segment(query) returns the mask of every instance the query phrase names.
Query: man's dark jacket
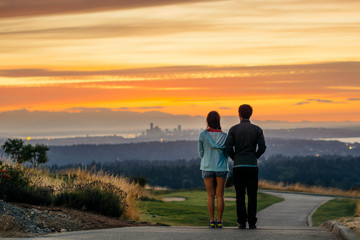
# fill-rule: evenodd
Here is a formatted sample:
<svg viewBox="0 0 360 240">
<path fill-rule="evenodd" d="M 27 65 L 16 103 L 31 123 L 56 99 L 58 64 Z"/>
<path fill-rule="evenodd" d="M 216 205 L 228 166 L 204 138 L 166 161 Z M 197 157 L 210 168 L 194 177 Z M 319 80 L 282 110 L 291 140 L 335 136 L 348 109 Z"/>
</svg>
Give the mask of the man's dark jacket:
<svg viewBox="0 0 360 240">
<path fill-rule="evenodd" d="M 259 127 L 251 123 L 249 119 L 243 119 L 240 123 L 230 128 L 226 142 L 226 151 L 230 157 L 234 160 L 234 167 L 239 166 L 257 166 L 257 159 L 265 152 L 266 148 L 263 130 Z"/>
</svg>

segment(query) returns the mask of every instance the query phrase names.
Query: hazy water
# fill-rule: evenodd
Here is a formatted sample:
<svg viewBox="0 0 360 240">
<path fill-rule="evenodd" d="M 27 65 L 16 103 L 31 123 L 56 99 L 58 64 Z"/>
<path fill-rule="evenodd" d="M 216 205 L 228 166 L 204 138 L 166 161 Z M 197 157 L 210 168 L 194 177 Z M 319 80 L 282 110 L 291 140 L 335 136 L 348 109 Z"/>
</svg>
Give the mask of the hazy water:
<svg viewBox="0 0 360 240">
<path fill-rule="evenodd" d="M 319 138 L 315 140 L 324 140 L 329 141 L 333 140 L 342 142 L 347 143 L 360 143 L 360 137 L 349 137 L 345 138 Z"/>
</svg>

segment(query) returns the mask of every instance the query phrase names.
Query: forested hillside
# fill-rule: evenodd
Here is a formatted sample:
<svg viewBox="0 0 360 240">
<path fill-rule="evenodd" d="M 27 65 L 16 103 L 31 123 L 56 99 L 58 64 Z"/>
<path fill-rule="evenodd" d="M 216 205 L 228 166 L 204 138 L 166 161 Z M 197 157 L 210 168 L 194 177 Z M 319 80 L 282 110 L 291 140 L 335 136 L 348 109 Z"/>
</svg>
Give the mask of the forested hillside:
<svg viewBox="0 0 360 240">
<path fill-rule="evenodd" d="M 49 164 L 54 164 L 63 165 L 75 163 L 87 164 L 95 161 L 100 163 L 128 160 L 148 160 L 152 161 L 159 160 L 174 160 L 183 159 L 188 160 L 198 158 L 197 147 L 197 141 L 177 141 L 173 142 L 148 142 L 121 144 L 110 144 L 96 145 L 92 144 L 86 145 L 60 146 L 51 146 L 48 154 L 50 159 Z M 298 156 L 313 156 L 336 155 L 345 156 L 349 155 L 356 156 L 360 156 L 360 144 L 348 144 L 336 141 L 293 140 L 283 139 L 267 139 L 267 150 L 263 158 L 268 158 L 273 155 Z"/>
<path fill-rule="evenodd" d="M 259 169 L 260 179 L 271 180 L 271 181 L 289 183 L 302 183 L 308 185 L 315 185 L 329 187 L 340 188 L 346 190 L 360 187 L 360 157 L 344 156 L 329 156 L 315 157 L 311 156 L 303 157 L 288 157 L 278 155 L 259 162 Z M 88 168 L 95 167 L 114 174 L 124 175 L 131 178 L 138 177 L 145 177 L 151 186 L 162 186 L 175 189 L 180 188 L 190 188 L 203 186 L 200 168 L 200 159 L 193 159 L 191 160 L 162 161 L 134 160 L 118 161 L 110 163 L 94 163 L 87 165 Z M 51 171 L 73 167 L 82 167 L 85 165 L 69 165 L 60 167 L 56 166 L 51 167 Z M 229 182 L 232 182 L 230 177 Z"/>
</svg>

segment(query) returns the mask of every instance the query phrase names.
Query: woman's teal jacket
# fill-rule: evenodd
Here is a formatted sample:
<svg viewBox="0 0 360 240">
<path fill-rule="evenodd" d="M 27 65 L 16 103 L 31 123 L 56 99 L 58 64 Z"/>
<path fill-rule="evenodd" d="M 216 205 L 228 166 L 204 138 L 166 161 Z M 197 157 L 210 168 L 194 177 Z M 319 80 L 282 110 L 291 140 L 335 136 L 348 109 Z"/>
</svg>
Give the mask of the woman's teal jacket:
<svg viewBox="0 0 360 240">
<path fill-rule="evenodd" d="M 201 164 L 200 169 L 204 171 L 229 171 L 228 160 L 228 155 L 225 150 L 225 142 L 227 137 L 226 133 L 220 131 L 216 132 L 205 130 L 200 133 L 198 145 L 198 152 L 201 159 Z"/>
</svg>

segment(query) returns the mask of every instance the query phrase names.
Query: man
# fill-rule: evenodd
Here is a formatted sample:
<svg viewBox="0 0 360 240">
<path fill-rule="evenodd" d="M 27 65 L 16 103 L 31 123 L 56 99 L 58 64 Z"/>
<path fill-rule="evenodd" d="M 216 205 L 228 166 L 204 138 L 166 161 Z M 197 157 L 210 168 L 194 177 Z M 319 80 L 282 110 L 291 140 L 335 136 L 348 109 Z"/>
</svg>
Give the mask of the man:
<svg viewBox="0 0 360 240">
<path fill-rule="evenodd" d="M 253 124 L 249 120 L 253 111 L 251 106 L 246 104 L 239 107 L 239 113 L 240 123 L 230 128 L 226 142 L 226 151 L 234 162 L 233 173 L 236 195 L 237 219 L 240 229 L 245 229 L 247 220 L 250 229 L 256 229 L 257 217 L 256 219 L 257 203 L 258 177 L 258 172 L 257 159 L 264 153 L 266 148 L 263 130 L 259 127 Z M 248 196 L 248 212 L 246 212 L 245 199 L 245 189 Z"/>
</svg>

